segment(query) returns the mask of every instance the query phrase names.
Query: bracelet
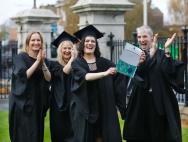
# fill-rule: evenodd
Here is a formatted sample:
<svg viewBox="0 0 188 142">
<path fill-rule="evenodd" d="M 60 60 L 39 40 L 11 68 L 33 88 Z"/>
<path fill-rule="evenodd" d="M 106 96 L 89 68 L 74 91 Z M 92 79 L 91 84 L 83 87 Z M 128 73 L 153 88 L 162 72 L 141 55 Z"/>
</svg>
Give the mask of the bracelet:
<svg viewBox="0 0 188 142">
<path fill-rule="evenodd" d="M 44 63 L 42 66 L 42 71 L 47 71 L 48 69 L 48 68 Z"/>
<path fill-rule="evenodd" d="M 41 70 L 43 71 L 47 71 L 49 69 L 46 68 L 44 69 Z"/>
</svg>

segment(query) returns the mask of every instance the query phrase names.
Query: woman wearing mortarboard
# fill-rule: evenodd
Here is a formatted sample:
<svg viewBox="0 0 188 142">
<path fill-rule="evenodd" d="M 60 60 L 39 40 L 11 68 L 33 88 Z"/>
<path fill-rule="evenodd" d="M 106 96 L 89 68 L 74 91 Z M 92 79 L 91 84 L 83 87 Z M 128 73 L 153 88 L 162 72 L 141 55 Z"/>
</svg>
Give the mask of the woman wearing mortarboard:
<svg viewBox="0 0 188 142">
<path fill-rule="evenodd" d="M 81 40 L 78 50 L 78 57 L 72 63 L 72 69 L 73 79 L 71 88 L 73 95 L 71 102 L 71 116 L 74 133 L 75 142 L 122 142 L 119 122 L 116 107 L 117 105 L 123 117 L 126 103 L 124 92 L 125 93 L 126 80 L 124 76 L 116 73 L 115 65 L 110 61 L 100 56 L 100 53 L 98 44 L 97 39 L 103 37 L 103 33 L 97 30 L 93 25 L 90 25 L 73 34 Z"/>
<path fill-rule="evenodd" d="M 74 45 L 78 40 L 76 38 L 65 31 L 64 30 L 52 43 L 56 48 L 57 46 L 57 61 L 52 61 L 50 66 L 50 70 L 52 75 L 51 86 L 51 91 L 52 93 L 50 101 L 50 123 L 51 141 L 54 142 L 72 142 L 73 134 L 71 122 L 70 118 L 69 107 L 71 96 L 70 90 L 71 80 L 71 73 L 70 75 L 72 61 L 74 60 L 77 54 L 77 52 Z"/>
</svg>

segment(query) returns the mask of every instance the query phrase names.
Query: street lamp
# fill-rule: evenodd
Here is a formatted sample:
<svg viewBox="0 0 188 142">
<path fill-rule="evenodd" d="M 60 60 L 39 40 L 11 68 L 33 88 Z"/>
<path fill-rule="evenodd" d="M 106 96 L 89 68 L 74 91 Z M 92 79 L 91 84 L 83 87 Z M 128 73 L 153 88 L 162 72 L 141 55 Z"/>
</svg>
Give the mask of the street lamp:
<svg viewBox="0 0 188 142">
<path fill-rule="evenodd" d="M 36 0 L 34 0 L 33 5 L 33 9 L 36 9 L 37 8 L 36 4 Z"/>
<path fill-rule="evenodd" d="M 111 31 L 109 35 L 108 34 L 109 40 L 107 43 L 107 46 L 111 47 L 110 48 L 110 56 L 111 62 L 113 60 L 113 56 L 114 46 L 113 40 L 114 36 Z"/>
<path fill-rule="evenodd" d="M 2 63 L 1 65 L 2 61 L 2 51 L 1 53 L 2 49 L 2 41 L 0 39 L 0 78 L 2 78 Z"/>
<path fill-rule="evenodd" d="M 143 0 L 143 17 L 144 25 L 148 25 L 147 20 L 147 0 Z"/>
</svg>

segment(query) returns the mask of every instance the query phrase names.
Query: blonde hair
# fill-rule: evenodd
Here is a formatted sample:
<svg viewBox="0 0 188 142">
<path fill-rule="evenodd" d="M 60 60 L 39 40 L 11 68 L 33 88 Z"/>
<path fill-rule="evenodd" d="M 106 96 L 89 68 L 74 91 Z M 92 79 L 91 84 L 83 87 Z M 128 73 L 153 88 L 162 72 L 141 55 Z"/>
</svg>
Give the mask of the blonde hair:
<svg viewBox="0 0 188 142">
<path fill-rule="evenodd" d="M 62 51 L 61 51 L 63 47 L 63 44 L 67 43 L 71 45 L 72 49 L 73 47 L 74 46 L 72 42 L 68 40 L 65 41 L 61 42 L 58 47 L 57 50 L 57 58 L 58 62 L 62 65 L 65 65 L 66 64 L 64 60 L 62 55 Z"/>
<path fill-rule="evenodd" d="M 42 34 L 43 33 L 37 32 L 32 32 L 28 34 L 25 41 L 23 51 L 25 51 L 27 54 L 29 50 L 29 43 L 33 34 L 37 33 L 40 37 L 41 41 L 42 49 L 44 49 L 44 40 Z"/>
</svg>

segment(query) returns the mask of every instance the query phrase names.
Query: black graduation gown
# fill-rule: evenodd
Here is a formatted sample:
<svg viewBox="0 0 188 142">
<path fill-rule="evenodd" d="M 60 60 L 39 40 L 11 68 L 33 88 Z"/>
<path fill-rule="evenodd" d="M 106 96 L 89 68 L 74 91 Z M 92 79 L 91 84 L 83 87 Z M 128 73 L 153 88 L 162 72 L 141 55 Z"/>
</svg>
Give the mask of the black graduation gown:
<svg viewBox="0 0 188 142">
<path fill-rule="evenodd" d="M 11 142 L 43 142 L 44 122 L 44 118 L 49 104 L 48 100 L 49 94 L 49 82 L 47 82 L 44 78 L 43 73 L 41 68 L 38 68 L 34 73 L 29 79 L 27 79 L 26 72 L 27 69 L 34 63 L 36 59 L 29 57 L 27 53 L 21 53 L 17 55 L 16 55 L 13 61 L 12 83 L 12 87 L 11 92 L 9 99 L 9 129 Z M 48 62 L 46 61 L 45 61 L 47 65 L 48 67 Z"/>
<path fill-rule="evenodd" d="M 51 84 L 51 95 L 52 93 L 50 100 L 50 125 L 51 141 L 54 142 L 70 142 L 73 136 L 72 126 L 71 124 L 69 107 L 70 103 L 71 95 L 70 91 L 71 79 L 71 75 L 68 75 L 63 72 L 63 66 L 58 63 L 59 62 L 51 61 L 50 65 L 50 69 L 52 77 Z"/>
<path fill-rule="evenodd" d="M 96 136 L 92 136 L 89 131 L 89 128 L 93 126 L 94 127 L 96 126 L 98 130 L 96 135 L 100 135 L 104 142 L 122 142 L 121 134 L 120 129 L 116 106 L 118 106 L 123 118 L 126 106 L 125 88 L 126 84 L 126 77 L 118 73 L 116 76 L 108 76 L 98 80 L 92 81 L 86 81 L 85 78 L 86 73 L 90 72 L 87 62 L 82 58 L 77 58 L 72 64 L 72 68 L 73 80 L 71 88 L 73 93 L 73 97 L 71 101 L 71 115 L 74 134 L 75 140 L 77 142 L 91 142 L 95 141 Z M 108 60 L 101 57 L 96 59 L 97 71 L 94 72 L 101 72 L 106 71 L 109 67 L 113 67 L 115 65 Z"/>
<path fill-rule="evenodd" d="M 127 109 L 126 114 L 124 127 L 123 134 L 124 139 L 129 140 L 142 140 L 150 142 L 182 142 L 181 133 L 181 124 L 178 103 L 175 95 L 173 89 L 180 92 L 182 91 L 181 87 L 183 87 L 183 73 L 182 75 L 183 68 L 183 64 L 177 61 L 172 60 L 172 58 L 167 58 L 164 53 L 164 51 L 157 49 L 155 56 L 151 59 L 147 57 L 145 64 L 139 67 L 136 73 L 135 78 L 132 79 L 132 85 L 129 90 L 130 98 Z"/>
</svg>

